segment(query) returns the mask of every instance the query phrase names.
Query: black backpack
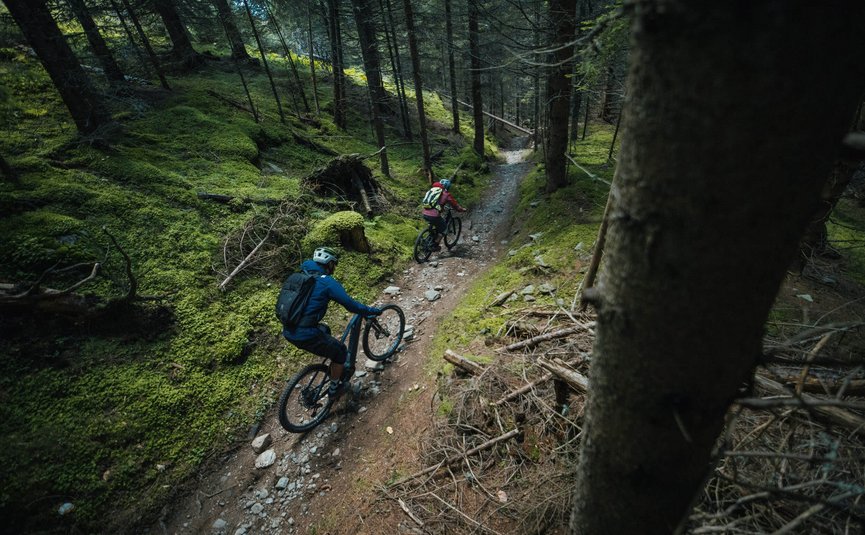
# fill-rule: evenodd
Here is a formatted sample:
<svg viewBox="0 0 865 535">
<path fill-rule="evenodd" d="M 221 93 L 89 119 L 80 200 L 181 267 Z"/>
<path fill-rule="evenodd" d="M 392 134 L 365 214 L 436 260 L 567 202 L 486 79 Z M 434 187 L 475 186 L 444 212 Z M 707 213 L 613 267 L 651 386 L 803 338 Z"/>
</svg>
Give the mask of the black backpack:
<svg viewBox="0 0 865 535">
<path fill-rule="evenodd" d="M 316 276 L 307 272 L 296 272 L 289 275 L 284 282 L 281 289 L 276 303 L 275 312 L 285 328 L 293 329 L 299 326 L 305 309 L 315 285 Z"/>
</svg>

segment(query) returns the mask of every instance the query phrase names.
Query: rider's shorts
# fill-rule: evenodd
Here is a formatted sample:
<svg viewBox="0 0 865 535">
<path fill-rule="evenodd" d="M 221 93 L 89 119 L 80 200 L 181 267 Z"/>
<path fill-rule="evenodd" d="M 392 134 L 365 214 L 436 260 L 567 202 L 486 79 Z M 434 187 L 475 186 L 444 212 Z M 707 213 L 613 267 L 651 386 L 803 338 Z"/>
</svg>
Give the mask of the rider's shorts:
<svg viewBox="0 0 865 535">
<path fill-rule="evenodd" d="M 434 225 L 438 233 L 442 234 L 446 232 L 446 223 L 443 217 L 439 216 L 431 216 L 424 214 L 423 216 L 426 221 Z"/>
<path fill-rule="evenodd" d="M 292 342 L 296 347 L 322 357 L 328 358 L 333 362 L 339 364 L 344 364 L 347 357 L 347 347 L 337 339 L 330 335 L 330 330 L 327 326 L 322 324 L 313 338 L 301 341 Z"/>
</svg>

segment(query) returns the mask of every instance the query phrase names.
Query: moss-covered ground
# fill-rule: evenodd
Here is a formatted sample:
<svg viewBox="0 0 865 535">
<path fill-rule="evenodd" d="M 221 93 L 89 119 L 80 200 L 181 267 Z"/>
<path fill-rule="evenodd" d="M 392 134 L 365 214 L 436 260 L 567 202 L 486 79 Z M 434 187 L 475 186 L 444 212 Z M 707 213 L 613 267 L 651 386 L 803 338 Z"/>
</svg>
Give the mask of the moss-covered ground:
<svg viewBox="0 0 865 535">
<path fill-rule="evenodd" d="M 223 241 L 255 217 L 267 217 L 274 209 L 269 200 L 295 202 L 313 236 L 329 242 L 335 236 L 320 224 L 336 209 L 309 198 L 300 180 L 331 157 L 296 142 L 295 133 L 339 153 L 373 154 L 376 149 L 362 103 L 367 100 L 360 73 L 352 71 L 350 93 L 360 104 L 352 106 L 347 131 L 336 128 L 325 111 L 313 122 L 297 120 L 284 96 L 287 123 L 281 124 L 264 72 L 249 68 L 246 73 L 261 120 L 225 101 L 247 102 L 232 64 L 213 60 L 194 73 L 170 76 L 171 92 L 143 85 L 111 98 L 111 107 L 119 126 L 99 143 L 79 138 L 45 71 L 19 48 L 0 48 L 0 76 L 6 88 L 0 106 L 0 152 L 20 174 L 20 184 L 0 181 L 0 282 L 30 285 L 46 270 L 55 270 L 41 286 L 62 289 L 85 277 L 94 262 L 102 262 L 99 277 L 79 290 L 103 304 L 126 294 L 125 260 L 108 235 L 129 255 L 142 300 L 134 307 L 120 308 L 122 330 L 29 311 L 0 320 L 0 511 L 7 529 L 65 528 L 90 531 L 137 520 L 117 517 L 106 523 L 106 512 L 127 509 L 150 513 L 209 456 L 244 436 L 274 401 L 280 383 L 308 357 L 283 341 L 273 311 L 279 277 L 240 274 L 222 291 L 216 288 L 225 276 L 222 260 Z M 392 210 L 363 222 L 373 254 L 345 251 L 337 275 L 352 295 L 369 303 L 378 293 L 380 284 L 409 259 L 426 180 L 420 174 L 420 143 L 406 143 L 392 127 L 389 131 L 391 177 L 381 176 L 377 159 L 367 159 L 376 177 L 397 198 Z M 434 169 L 438 176 L 449 176 L 470 152 L 464 140 L 439 128 L 432 131 L 433 151 L 443 149 Z M 463 203 L 470 205 L 483 188 L 483 161 L 469 157 L 457 178 Z M 285 257 L 284 271 L 292 269 L 317 243 L 297 237 L 300 248 Z M 432 94 L 426 107 L 434 126 L 450 124 L 446 110 Z M 199 198 L 201 192 L 234 196 L 237 201 L 223 205 Z M 319 85 L 323 111 L 331 107 L 330 87 Z M 61 518 L 56 508 L 66 501 L 75 505 L 74 514 Z M 281 59 L 273 56 L 274 72 L 285 73 Z M 342 311 L 333 311 L 335 323 L 343 322 Z"/>
</svg>

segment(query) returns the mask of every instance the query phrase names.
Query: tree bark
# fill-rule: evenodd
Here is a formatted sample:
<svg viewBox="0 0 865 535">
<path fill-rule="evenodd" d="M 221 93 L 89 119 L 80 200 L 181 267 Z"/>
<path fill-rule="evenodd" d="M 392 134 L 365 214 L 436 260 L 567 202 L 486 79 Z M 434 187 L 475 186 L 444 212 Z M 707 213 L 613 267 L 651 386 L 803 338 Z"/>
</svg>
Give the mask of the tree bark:
<svg viewBox="0 0 865 535">
<path fill-rule="evenodd" d="M 333 110 L 334 122 L 336 126 L 342 129 L 346 129 L 345 106 L 345 85 L 342 61 L 342 55 L 341 34 L 339 20 L 339 4 L 338 0 L 328 0 L 327 6 L 328 10 L 328 24 L 330 36 L 333 85 Z"/>
<path fill-rule="evenodd" d="M 400 57 L 399 47 L 396 35 L 396 27 L 393 17 L 390 0 L 386 0 L 387 16 L 385 23 L 385 32 L 387 37 L 388 47 L 391 59 L 394 79 L 396 86 L 406 140 L 412 141 L 413 136 L 405 89 L 404 78 L 401 67 L 402 63 Z M 391 51 L 391 37 L 393 43 Z M 381 0 L 379 2 L 381 8 Z"/>
<path fill-rule="evenodd" d="M 372 120 L 376 138 L 380 150 L 380 157 L 382 172 L 385 176 L 390 176 L 383 119 L 387 101 L 381 78 L 380 56 L 378 51 L 376 26 L 372 16 L 372 8 L 368 0 L 352 0 L 353 10 L 358 32 L 371 104 Z"/>
<path fill-rule="evenodd" d="M 318 94 L 318 85 L 315 64 L 315 57 L 313 36 L 312 15 L 312 9 L 309 2 L 307 5 L 308 41 L 308 46 L 313 98 L 316 116 L 320 116 L 320 106 Z"/>
<path fill-rule="evenodd" d="M 865 48 L 865 4 L 852 0 L 809 6 L 774 0 L 737 4 L 664 0 L 650 0 L 635 6 L 631 29 L 631 63 L 626 92 L 630 98 L 623 120 L 623 139 L 614 186 L 604 269 L 598 288 L 598 322 L 582 448 L 570 527 L 572 533 L 671 533 L 680 526 L 709 471 L 711 451 L 724 424 L 724 416 L 740 385 L 751 376 L 761 349 L 763 325 L 803 231 L 818 206 L 819 196 L 864 86 L 865 68 L 857 52 Z"/>
<path fill-rule="evenodd" d="M 252 60 L 247 51 L 241 34 L 235 22 L 233 13 L 227 1 L 228 0 L 212 0 L 224 29 L 232 51 L 231 56 L 234 59 L 243 62 Z"/>
<path fill-rule="evenodd" d="M 266 53 L 257 30 L 252 13 L 247 0 L 243 0 L 250 24 L 259 50 L 263 65 L 271 86 L 280 119 L 283 124 L 286 122 L 282 106 L 274 80 L 266 58 Z"/>
<path fill-rule="evenodd" d="M 474 129 L 473 147 L 476 153 L 483 156 L 485 144 L 484 136 L 483 107 L 481 85 L 481 72 L 478 12 L 476 0 L 468 0 L 469 47 L 471 71 L 471 87 Z"/>
<path fill-rule="evenodd" d="M 45 0 L 3 0 L 9 12 L 34 50 L 37 56 L 52 80 L 80 133 L 89 134 L 110 121 L 110 116 L 101 96 L 97 93 L 47 8 Z"/>
<path fill-rule="evenodd" d="M 555 33 L 550 47 L 554 49 L 552 65 L 547 76 L 547 103 L 549 120 L 545 142 L 546 170 L 546 192 L 551 193 L 567 185 L 566 155 L 567 149 L 569 109 L 571 86 L 568 77 L 572 71 L 572 61 L 573 45 L 569 45 L 573 40 L 576 30 L 575 16 L 576 0 L 551 0 L 549 5 L 550 17 L 555 23 Z"/>
<path fill-rule="evenodd" d="M 108 80 L 113 84 L 125 81 L 125 77 L 122 71 L 108 47 L 83 0 L 68 0 L 69 3 L 76 18 L 80 23 L 89 43 L 103 70 Z"/>
<path fill-rule="evenodd" d="M 171 51 L 171 55 L 178 60 L 183 68 L 188 69 L 193 68 L 201 62 L 201 57 L 193 48 L 188 32 L 181 19 L 173 0 L 154 0 L 154 7 L 161 18 L 167 30 L 173 46 Z"/>
<path fill-rule="evenodd" d="M 138 18 L 127 0 L 122 0 L 124 7 L 128 13 L 150 61 L 158 77 L 163 88 L 170 91 L 171 89 L 164 74 L 162 67 L 147 37 L 142 28 Z M 127 27 L 123 21 L 122 13 L 115 1 L 111 0 L 113 6 L 125 28 Z"/>
<path fill-rule="evenodd" d="M 415 31 L 413 9 L 412 11 L 411 0 L 404 0 L 404 5 L 410 53 L 411 57 L 416 101 L 419 119 L 419 126 L 422 150 L 423 164 L 423 171 L 431 185 L 434 181 L 427 129 L 426 116 L 425 116 L 421 69 L 417 39 Z"/>
<path fill-rule="evenodd" d="M 454 133 L 460 133 L 460 124 L 457 100 L 457 84 L 454 54 L 451 0 L 444 0 L 445 8 L 446 33 L 448 54 L 448 65 L 450 85 L 451 101 L 453 124 L 452 129 Z"/>
</svg>

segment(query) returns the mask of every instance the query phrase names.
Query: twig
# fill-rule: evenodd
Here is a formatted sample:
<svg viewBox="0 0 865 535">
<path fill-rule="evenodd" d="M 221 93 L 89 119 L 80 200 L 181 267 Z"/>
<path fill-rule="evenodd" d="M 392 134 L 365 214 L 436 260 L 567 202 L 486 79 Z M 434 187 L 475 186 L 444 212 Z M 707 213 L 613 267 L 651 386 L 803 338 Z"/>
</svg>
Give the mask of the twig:
<svg viewBox="0 0 865 535">
<path fill-rule="evenodd" d="M 408 507 L 404 501 L 401 498 L 397 500 L 399 504 L 402 509 L 418 526 L 423 527 L 425 523 L 417 517 Z"/>
<path fill-rule="evenodd" d="M 534 387 L 551 379 L 553 374 L 547 372 L 546 374 L 518 389 L 511 392 L 494 403 L 493 406 L 499 406 L 527 392 L 531 391 Z"/>
<path fill-rule="evenodd" d="M 129 282 L 129 289 L 125 298 L 125 301 L 130 302 L 134 300 L 136 296 L 138 284 L 133 272 L 131 260 L 129 256 L 119 244 L 113 235 L 103 226 L 102 228 L 103 232 L 107 235 L 113 244 L 124 258 L 126 272 Z"/>
<path fill-rule="evenodd" d="M 812 349 L 808 354 L 805 365 L 803 367 L 798 382 L 797 382 L 795 391 L 797 395 L 801 394 L 803 389 L 803 385 L 810 369 L 810 364 L 823 347 L 824 347 L 835 331 L 830 331 L 823 335 L 816 345 Z"/>
<path fill-rule="evenodd" d="M 483 373 L 484 369 L 482 366 L 463 357 L 457 354 L 448 348 L 444 354 L 444 359 L 467 372 L 473 375 L 479 375 Z"/>
<path fill-rule="evenodd" d="M 504 348 L 506 351 L 510 351 L 534 346 L 542 342 L 564 337 L 594 327 L 595 323 L 594 321 L 584 324 L 580 324 L 575 327 L 569 327 L 538 336 L 509 345 Z"/>
</svg>

